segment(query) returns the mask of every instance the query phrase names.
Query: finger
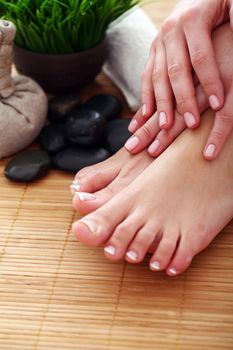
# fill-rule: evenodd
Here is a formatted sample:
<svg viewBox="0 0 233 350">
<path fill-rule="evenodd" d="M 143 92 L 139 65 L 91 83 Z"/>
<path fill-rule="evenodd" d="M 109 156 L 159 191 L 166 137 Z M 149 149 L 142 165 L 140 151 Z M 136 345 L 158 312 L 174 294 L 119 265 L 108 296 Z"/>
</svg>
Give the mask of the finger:
<svg viewBox="0 0 233 350">
<path fill-rule="evenodd" d="M 230 14 L 230 24 L 233 31 L 233 1 L 231 1 Z"/>
<path fill-rule="evenodd" d="M 138 129 L 134 135 L 126 142 L 125 146 L 126 150 L 132 154 L 136 154 L 147 147 L 154 139 L 160 131 L 158 115 L 156 112 L 142 127 Z"/>
<path fill-rule="evenodd" d="M 184 119 L 181 115 L 177 113 L 175 117 L 175 122 L 172 128 L 169 130 L 165 132 L 164 131 L 160 131 L 157 136 L 153 143 L 152 143 L 148 149 L 149 154 L 153 157 L 158 157 L 176 138 L 186 127 L 186 125 Z M 198 105 L 198 107 L 201 113 L 203 113 L 209 106 L 208 100 L 201 86 L 199 85 L 196 89 L 196 93 Z"/>
<path fill-rule="evenodd" d="M 198 108 L 196 99 L 192 73 L 192 68 L 186 44 L 184 35 L 178 26 L 172 26 L 172 22 L 165 22 L 165 25 L 163 29 L 163 38 L 165 45 L 167 58 L 168 72 L 169 77 L 173 92 L 175 97 L 177 109 L 180 114 L 184 117 L 186 124 L 189 128 L 194 128 L 198 126 L 200 122 L 200 116 Z"/>
<path fill-rule="evenodd" d="M 151 47 L 149 57 L 142 75 L 141 88 L 141 100 L 142 104 L 141 107 L 135 115 L 129 125 L 128 130 L 133 133 L 151 117 L 155 113 L 156 107 L 154 92 L 152 80 L 152 76 L 154 64 L 154 60 L 156 48 L 156 44 L 157 38 L 156 38 L 153 43 Z"/>
<path fill-rule="evenodd" d="M 233 128 L 233 112 L 232 108 L 233 94 L 233 84 L 230 90 L 226 97 L 225 105 L 220 111 L 216 112 L 216 115 L 213 128 L 212 129 L 204 151 L 204 157 L 208 160 L 213 160 L 217 158 L 223 147 L 227 139 Z"/>
<path fill-rule="evenodd" d="M 155 60 L 154 64 L 153 77 L 154 93 L 157 107 L 157 111 L 159 116 L 159 124 L 161 129 L 167 129 L 171 127 L 173 123 L 174 117 L 174 107 L 173 94 L 170 83 L 167 70 L 167 61 L 165 48 L 162 40 L 158 37 L 157 44 L 157 49 L 155 55 Z"/>
<path fill-rule="evenodd" d="M 196 18 L 196 29 L 194 34 L 193 26 L 190 22 L 192 19 L 191 14 L 183 19 L 184 23 L 184 30 L 186 38 L 191 61 L 194 70 L 197 75 L 200 82 L 209 100 L 210 105 L 212 109 L 216 111 L 223 107 L 224 101 L 224 93 L 223 86 L 221 81 L 220 74 L 216 60 L 210 32 L 201 17 Z"/>
</svg>

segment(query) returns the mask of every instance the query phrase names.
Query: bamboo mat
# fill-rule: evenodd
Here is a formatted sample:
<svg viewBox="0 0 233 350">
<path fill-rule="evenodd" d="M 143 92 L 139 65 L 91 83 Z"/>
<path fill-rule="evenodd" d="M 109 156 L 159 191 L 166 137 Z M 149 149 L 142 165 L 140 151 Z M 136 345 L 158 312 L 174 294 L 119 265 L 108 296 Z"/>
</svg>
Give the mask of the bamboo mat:
<svg viewBox="0 0 233 350">
<path fill-rule="evenodd" d="M 197 349 L 218 350 L 233 349 L 233 222 L 223 231 L 207 250 L 195 258 L 190 269 L 185 274 L 173 279 L 167 277 L 162 273 L 151 273 L 147 267 L 148 261 L 138 266 L 128 264 L 124 262 L 114 264 L 104 258 L 102 248 L 93 249 L 82 245 L 73 238 L 70 226 L 77 216 L 72 210 L 69 187 L 73 176 L 54 171 L 42 180 L 32 184 L 12 184 L 3 176 L 3 169 L 6 161 L 0 161 L 0 349 L 45 350 L 56 349 L 125 350 L 169 349 L 188 350 Z M 146 7 L 159 24 L 176 1 L 162 1 Z M 96 92 L 105 91 L 117 93 L 115 88 L 101 75 L 95 84 L 88 88 L 83 93 L 86 97 Z M 130 114 L 126 106 L 124 114 Z"/>
</svg>

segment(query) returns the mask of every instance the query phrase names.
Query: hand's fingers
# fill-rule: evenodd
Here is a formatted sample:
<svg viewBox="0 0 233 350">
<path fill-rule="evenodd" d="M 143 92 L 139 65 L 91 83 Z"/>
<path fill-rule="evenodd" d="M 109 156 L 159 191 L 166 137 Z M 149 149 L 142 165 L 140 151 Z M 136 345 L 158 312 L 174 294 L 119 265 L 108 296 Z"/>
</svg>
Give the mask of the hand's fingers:
<svg viewBox="0 0 233 350">
<path fill-rule="evenodd" d="M 175 139 L 186 127 L 183 117 L 177 113 L 175 117 L 175 122 L 172 128 L 169 130 L 165 132 L 164 131 L 160 131 L 153 143 L 152 143 L 148 149 L 149 154 L 153 157 L 158 157 Z M 198 108 L 202 114 L 209 106 L 208 99 L 207 99 L 203 90 L 201 86 L 199 85 L 196 89 L 196 95 L 198 104 Z"/>
<path fill-rule="evenodd" d="M 156 107 L 152 77 L 154 66 L 154 60 L 156 49 L 156 45 L 157 39 L 156 37 L 151 47 L 149 57 L 142 75 L 141 88 L 141 103 L 142 103 L 141 107 L 134 117 L 129 125 L 129 131 L 133 133 L 151 117 L 155 113 Z"/>
<path fill-rule="evenodd" d="M 233 110 L 232 106 L 233 96 L 233 83 L 229 92 L 226 97 L 225 105 L 220 111 L 216 112 L 216 115 L 213 127 L 205 148 L 204 152 L 204 156 L 207 160 L 211 160 L 216 159 L 223 147 L 229 135 L 233 128 Z"/>
<path fill-rule="evenodd" d="M 185 118 L 186 125 L 190 128 L 193 128 L 198 126 L 200 122 L 200 116 L 198 108 L 196 99 L 192 73 L 192 67 L 189 56 L 186 43 L 184 34 L 181 30 L 178 25 L 174 25 L 173 20 L 170 19 L 164 23 L 163 29 L 163 40 L 165 44 L 169 77 L 173 92 L 175 97 L 177 109 L 181 115 Z"/>
<path fill-rule="evenodd" d="M 170 83 L 167 70 L 167 61 L 165 48 L 163 42 L 159 36 L 157 43 L 157 49 L 155 55 L 155 60 L 153 73 L 153 77 L 154 93 L 157 107 L 157 111 L 159 116 L 159 120 L 160 128 L 164 129 L 168 129 L 172 126 L 174 118 L 174 107 L 173 94 Z"/>
<path fill-rule="evenodd" d="M 230 14 L 230 22 L 232 30 L 233 30 L 233 0 L 231 1 Z"/>
<path fill-rule="evenodd" d="M 183 17 L 183 25 L 192 65 L 205 92 L 209 100 L 210 105 L 213 110 L 219 110 L 223 106 L 224 102 L 224 93 L 223 86 L 221 81 L 220 74 L 216 60 L 212 41 L 211 36 L 211 30 L 207 27 L 206 23 L 201 16 L 197 16 L 196 11 L 191 11 L 186 13 L 185 17 Z M 196 24 L 194 32 L 193 28 L 193 23 L 194 19 Z"/>
<path fill-rule="evenodd" d="M 134 135 L 126 142 L 125 147 L 131 154 L 136 154 L 147 147 L 154 139 L 157 135 L 160 130 L 159 123 L 158 115 L 156 112 L 142 127 L 138 129 Z"/>
</svg>

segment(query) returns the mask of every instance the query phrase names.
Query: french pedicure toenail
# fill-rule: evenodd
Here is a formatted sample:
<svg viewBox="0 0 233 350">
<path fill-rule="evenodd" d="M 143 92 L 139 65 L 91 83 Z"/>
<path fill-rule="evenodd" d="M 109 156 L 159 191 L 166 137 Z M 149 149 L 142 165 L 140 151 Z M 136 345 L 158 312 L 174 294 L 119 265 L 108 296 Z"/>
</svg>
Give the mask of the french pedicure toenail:
<svg viewBox="0 0 233 350">
<path fill-rule="evenodd" d="M 138 257 L 138 254 L 137 253 L 133 251 L 130 251 L 126 253 L 126 255 L 128 258 L 129 259 L 133 261 L 136 261 Z"/>
<path fill-rule="evenodd" d="M 209 144 L 206 150 L 205 155 L 208 157 L 212 157 L 214 155 L 216 148 L 217 147 L 213 144 Z"/>
<path fill-rule="evenodd" d="M 175 276 L 176 274 L 177 276 L 177 270 L 174 268 L 170 268 L 168 271 L 170 274 Z"/>
<path fill-rule="evenodd" d="M 79 219 L 79 223 L 81 223 L 87 226 L 88 228 L 91 232 L 92 233 L 97 233 L 98 229 L 98 228 L 97 224 L 91 221 L 84 219 L 80 220 Z"/>
<path fill-rule="evenodd" d="M 167 122 L 167 118 L 166 113 L 162 112 L 159 114 L 159 123 L 160 127 L 164 126 Z"/>
<path fill-rule="evenodd" d="M 76 195 L 74 194 L 80 190 L 80 185 L 78 184 L 73 183 L 70 187 L 70 188 L 72 195 Z"/>
<path fill-rule="evenodd" d="M 91 201 L 96 199 L 96 196 L 92 194 L 83 192 L 75 192 L 75 194 L 74 195 L 78 197 L 81 201 Z"/>
<path fill-rule="evenodd" d="M 116 248 L 112 246 L 108 246 L 104 248 L 104 250 L 107 254 L 114 255 L 115 255 L 116 251 Z"/>
<path fill-rule="evenodd" d="M 184 115 L 185 122 L 188 128 L 193 128 L 191 127 L 195 126 L 196 122 L 195 118 L 193 114 L 189 112 L 186 112 Z"/>
<path fill-rule="evenodd" d="M 125 145 L 125 146 L 128 151 L 132 151 L 133 150 L 139 145 L 139 141 L 138 137 L 134 136 L 128 140 Z"/>
<path fill-rule="evenodd" d="M 152 263 L 151 262 L 150 266 L 152 270 L 159 271 L 161 267 L 160 263 L 156 261 Z"/>
<path fill-rule="evenodd" d="M 214 110 L 218 109 L 220 105 L 218 97 L 215 95 L 211 95 L 209 98 L 209 102 L 212 109 Z"/>
</svg>

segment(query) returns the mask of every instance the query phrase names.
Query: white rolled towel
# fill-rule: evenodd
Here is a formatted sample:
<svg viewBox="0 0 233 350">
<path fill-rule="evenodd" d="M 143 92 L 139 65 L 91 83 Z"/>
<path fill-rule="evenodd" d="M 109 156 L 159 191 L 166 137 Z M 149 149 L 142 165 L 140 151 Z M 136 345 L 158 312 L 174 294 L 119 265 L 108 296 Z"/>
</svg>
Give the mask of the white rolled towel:
<svg viewBox="0 0 233 350">
<path fill-rule="evenodd" d="M 125 14 L 111 25 L 108 30 L 107 35 L 109 50 L 108 58 L 103 68 L 104 73 L 113 81 L 122 92 L 126 99 L 132 111 L 136 111 L 140 106 L 141 75 L 142 75 L 144 67 L 148 58 L 151 45 L 157 33 L 156 27 L 143 10 L 137 7 Z"/>
</svg>

